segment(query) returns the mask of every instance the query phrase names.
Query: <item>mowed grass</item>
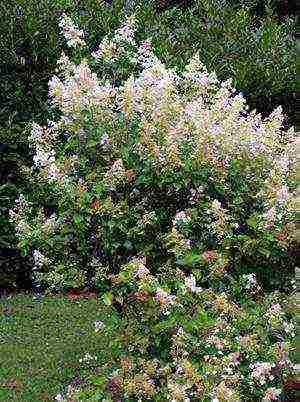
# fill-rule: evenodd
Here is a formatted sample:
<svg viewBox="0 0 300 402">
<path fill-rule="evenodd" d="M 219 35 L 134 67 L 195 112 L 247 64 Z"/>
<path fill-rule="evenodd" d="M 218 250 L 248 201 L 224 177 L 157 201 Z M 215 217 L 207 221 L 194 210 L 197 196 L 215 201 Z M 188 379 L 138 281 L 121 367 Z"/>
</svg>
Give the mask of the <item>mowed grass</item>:
<svg viewBox="0 0 300 402">
<path fill-rule="evenodd" d="M 0 401 L 19 401 L 23 402 L 48 401 L 53 401 L 56 394 L 62 390 L 62 386 L 75 380 L 80 381 L 80 376 L 84 376 L 84 365 L 78 361 L 87 353 L 97 357 L 98 368 L 109 356 L 111 348 L 110 340 L 112 337 L 109 328 L 116 328 L 118 319 L 115 314 L 109 314 L 101 306 L 97 299 L 81 300 L 71 300 L 67 297 L 56 297 L 44 296 L 41 301 L 35 300 L 31 294 L 17 294 L 0 299 Z M 106 324 L 105 330 L 95 333 L 94 320 L 101 320 Z"/>
</svg>

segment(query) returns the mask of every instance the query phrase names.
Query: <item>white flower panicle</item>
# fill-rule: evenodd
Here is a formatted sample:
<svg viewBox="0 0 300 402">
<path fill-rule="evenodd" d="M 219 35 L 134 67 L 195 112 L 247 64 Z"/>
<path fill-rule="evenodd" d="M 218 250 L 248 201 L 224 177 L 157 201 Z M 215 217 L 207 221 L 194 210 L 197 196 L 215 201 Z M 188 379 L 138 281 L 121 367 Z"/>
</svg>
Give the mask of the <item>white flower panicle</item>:
<svg viewBox="0 0 300 402">
<path fill-rule="evenodd" d="M 271 375 L 271 372 L 275 365 L 268 362 L 258 362 L 250 365 L 251 373 L 251 379 L 256 383 L 262 385 L 266 384 L 267 381 L 274 379 L 274 376 Z"/>
<path fill-rule="evenodd" d="M 63 14 L 60 20 L 59 25 L 69 47 L 74 47 L 74 48 L 78 47 L 85 46 L 84 38 L 84 34 L 83 30 L 77 29 L 79 28 L 73 23 L 72 19 L 64 14 Z"/>
<path fill-rule="evenodd" d="M 176 298 L 176 296 L 170 294 L 164 290 L 160 288 L 157 288 L 155 296 L 155 300 L 161 304 L 163 306 L 169 306 L 174 305 Z"/>
<path fill-rule="evenodd" d="M 282 391 L 273 387 L 267 389 L 263 397 L 262 402 L 265 402 L 278 401 L 280 396 L 282 393 Z"/>
<path fill-rule="evenodd" d="M 202 288 L 198 287 L 197 288 L 196 282 L 196 278 L 191 274 L 190 276 L 185 278 L 185 284 L 184 282 L 186 289 L 193 293 L 198 293 L 202 292 Z"/>
<path fill-rule="evenodd" d="M 102 61 L 107 64 L 111 64 L 114 63 L 120 59 L 120 57 L 128 55 L 127 46 L 129 45 L 133 47 L 135 46 L 135 42 L 134 37 L 136 29 L 136 22 L 135 17 L 133 14 L 115 33 L 111 39 L 107 36 L 104 37 L 97 50 L 94 52 L 92 54 L 96 61 Z M 132 54 L 130 58 L 132 63 L 136 64 L 136 59 Z"/>
<path fill-rule="evenodd" d="M 47 266 L 50 262 L 50 259 L 48 258 L 38 250 L 34 250 L 33 253 L 33 257 L 36 270 L 37 269 L 39 269 L 43 267 L 43 266 Z"/>
<path fill-rule="evenodd" d="M 100 320 L 96 320 L 94 323 L 95 328 L 95 332 L 97 333 L 101 331 L 100 330 L 104 328 L 105 324 L 101 321 Z"/>
</svg>

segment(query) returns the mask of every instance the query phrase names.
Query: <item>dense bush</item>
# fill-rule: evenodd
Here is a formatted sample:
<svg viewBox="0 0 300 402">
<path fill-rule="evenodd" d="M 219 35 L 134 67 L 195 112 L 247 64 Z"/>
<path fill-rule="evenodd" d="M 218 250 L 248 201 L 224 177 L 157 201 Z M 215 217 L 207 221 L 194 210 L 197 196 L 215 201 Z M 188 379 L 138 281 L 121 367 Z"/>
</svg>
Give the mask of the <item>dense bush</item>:
<svg viewBox="0 0 300 402">
<path fill-rule="evenodd" d="M 116 336 L 112 337 L 110 345 L 111 357 L 107 359 L 99 366 L 88 361 L 81 364 L 90 367 L 90 374 L 86 376 L 86 387 L 69 386 L 66 393 L 63 389 L 56 397 L 56 401 L 93 401 L 98 400 L 117 401 L 122 400 L 131 402 L 146 401 L 243 402 L 255 402 L 286 401 L 283 385 L 292 372 L 292 367 L 289 355 L 294 328 L 290 321 L 292 305 L 284 298 L 274 294 L 263 299 L 258 294 L 257 284 L 252 282 L 252 296 L 246 279 L 243 287 L 239 283 L 239 292 L 247 293 L 242 302 L 228 293 L 220 293 L 193 287 L 188 282 L 184 287 L 179 277 L 169 278 L 168 286 L 181 285 L 181 290 L 167 296 L 159 289 L 153 298 L 154 283 L 150 276 L 146 276 L 137 283 L 134 279 L 137 291 L 126 306 L 121 333 L 120 327 L 114 326 Z M 102 338 L 107 330 L 113 333 L 105 319 L 104 322 L 95 322 L 95 329 Z M 164 286 L 168 283 L 163 277 Z"/>
<path fill-rule="evenodd" d="M 230 5 L 234 5 L 239 4 L 244 5 L 250 8 L 253 14 L 259 16 L 264 16 L 271 13 L 278 16 L 283 19 L 290 15 L 296 15 L 296 2 L 293 0 L 219 0 L 220 3 Z"/>
<path fill-rule="evenodd" d="M 133 16 L 112 36 L 105 37 L 91 56 L 84 40 L 84 35 L 67 16 L 61 20 L 60 26 L 73 53 L 74 62 L 64 53 L 58 61 L 59 73 L 49 81 L 49 92 L 54 106 L 60 110 L 61 118 L 42 127 L 34 122 L 29 139 L 34 152 L 34 165 L 28 178 L 31 192 L 20 196 L 10 215 L 19 239 L 19 246 L 25 255 L 33 251 L 35 279 L 50 290 L 57 291 L 91 284 L 99 290 L 104 304 L 115 307 L 122 316 L 123 328 L 117 328 L 111 344 L 111 358 L 91 380 L 93 387 L 82 390 L 76 397 L 69 388 L 69 400 L 104 400 L 205 401 L 271 401 L 281 398 L 283 383 L 293 370 L 288 355 L 294 330 L 291 320 L 292 303 L 277 291 L 263 297 L 264 289 L 290 289 L 293 272 L 293 260 L 286 264 L 288 253 L 294 243 L 293 191 L 295 187 L 295 136 L 292 128 L 287 131 L 282 128 L 283 117 L 279 108 L 264 120 L 254 112 L 248 113 L 244 97 L 235 91 L 230 81 L 220 82 L 214 73 L 209 73 L 196 54 L 182 71 L 168 68 L 152 53 L 150 41 L 135 42 L 135 20 Z M 95 322 L 95 331 L 105 330 L 105 323 Z M 56 400 L 65 400 L 59 394 Z"/>
<path fill-rule="evenodd" d="M 146 41 L 137 49 L 134 40 L 134 20 L 111 38 L 104 38 L 98 51 L 93 53 L 92 63 L 102 75 L 99 79 L 90 69 L 85 58 L 79 65 L 74 65 L 64 53 L 58 62 L 61 68 L 61 79 L 55 76 L 49 83 L 53 104 L 61 110 L 63 118 L 57 123 L 51 122 L 44 128 L 34 124 L 30 140 L 35 150 L 32 178 L 32 193 L 19 199 L 15 217 L 21 249 L 26 253 L 32 247 L 53 255 L 48 267 L 51 278 L 56 271 L 58 282 L 70 271 L 79 274 L 93 265 L 96 258 L 105 263 L 113 271 L 120 266 L 119 258 L 125 259 L 140 254 L 151 258 L 154 265 L 165 258 L 188 267 L 207 267 L 201 255 L 209 249 L 216 256 L 216 270 L 231 266 L 234 271 L 254 267 L 256 271 L 260 267 L 276 281 L 276 268 L 291 246 L 292 205 L 289 189 L 293 188 L 292 129 L 287 132 L 281 129 L 283 118 L 279 108 L 264 120 L 253 112 L 247 114 L 244 99 L 241 94 L 235 94 L 229 81 L 220 85 L 214 73 L 209 73 L 195 56 L 183 73 L 166 69 L 150 51 L 150 43 Z M 76 47 L 77 59 L 85 52 L 85 44 L 79 36 L 74 43 L 69 41 L 69 45 Z M 71 20 L 66 20 L 63 30 L 72 35 L 76 32 Z M 131 68 L 139 78 L 132 76 L 124 82 Z M 69 259 L 73 260 L 74 268 L 70 269 Z"/>
<path fill-rule="evenodd" d="M 158 2 L 133 1 L 131 7 L 136 7 L 139 24 L 137 36 L 140 40 L 152 35 L 154 52 L 169 66 L 178 66 L 182 69 L 194 52 L 199 49 L 202 60 L 209 70 L 215 70 L 221 79 L 233 78 L 235 88 L 242 89 L 251 108 L 256 108 L 266 114 L 276 106 L 282 104 L 290 122 L 294 122 L 293 113 L 295 100 L 294 78 L 295 62 L 292 37 L 293 23 L 291 19 L 281 23 L 273 16 L 262 16 L 259 20 L 253 15 L 251 2 L 245 2 L 245 7 L 238 3 L 210 1 L 186 2 L 189 8 L 170 7 L 164 13 L 157 10 Z M 47 83 L 55 68 L 56 61 L 60 54 L 63 43 L 60 38 L 57 17 L 63 11 L 68 12 L 85 27 L 87 44 L 90 50 L 95 49 L 97 43 L 105 34 L 116 28 L 124 14 L 124 1 L 119 0 L 108 2 L 95 0 L 77 1 L 62 0 L 34 2 L 21 1 L 1 5 L 0 39 L 3 44 L 0 55 L 1 92 L 0 133 L 0 143 L 9 148 L 11 162 L 9 166 L 19 166 L 20 160 L 30 161 L 31 156 L 27 151 L 28 120 L 33 119 L 43 125 L 54 118 L 55 113 L 50 112 L 47 100 Z M 2 209 L 1 226 L 1 243 L 11 247 L 14 243 L 6 212 Z M 3 193 L 7 194 L 7 181 L 1 181 L 1 202 L 6 203 Z M 18 179 L 17 190 L 25 192 L 25 183 Z M 22 176 L 21 170 L 9 171 L 15 176 Z M 5 170 L 8 165 L 1 162 L 1 170 Z M 16 137 L 20 146 L 15 150 Z M 11 193 L 10 203 L 14 201 L 13 193 Z M 175 2 L 168 6 L 174 6 Z"/>
</svg>

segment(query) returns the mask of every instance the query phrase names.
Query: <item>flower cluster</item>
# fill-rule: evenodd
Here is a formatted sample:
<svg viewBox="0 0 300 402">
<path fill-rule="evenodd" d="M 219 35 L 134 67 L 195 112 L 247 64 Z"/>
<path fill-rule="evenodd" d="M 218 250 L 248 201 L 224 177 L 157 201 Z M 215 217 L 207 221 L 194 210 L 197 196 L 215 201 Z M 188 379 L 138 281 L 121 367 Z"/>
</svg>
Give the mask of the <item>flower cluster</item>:
<svg viewBox="0 0 300 402">
<path fill-rule="evenodd" d="M 95 361 L 97 360 L 97 356 L 93 356 L 88 353 L 86 353 L 83 358 L 81 358 L 79 359 L 79 363 L 85 363 L 90 364 L 90 363 Z"/>
<path fill-rule="evenodd" d="M 276 366 L 269 363 L 262 363 L 258 362 L 260 363 L 255 363 L 249 367 L 252 370 L 251 375 L 251 380 L 258 384 L 263 385 L 265 384 L 267 380 L 271 380 L 275 378 L 271 374 L 272 368 Z"/>
<path fill-rule="evenodd" d="M 149 270 L 145 265 L 146 263 L 145 258 L 138 258 L 134 260 L 136 264 L 137 264 L 135 273 L 136 277 L 140 279 L 144 279 L 148 277 L 150 275 L 150 271 Z"/>
<path fill-rule="evenodd" d="M 185 278 L 185 283 L 184 283 L 187 290 L 191 291 L 189 292 L 199 293 L 203 290 L 202 289 L 196 285 L 196 279 L 193 275 L 189 275 L 191 276 Z"/>
<path fill-rule="evenodd" d="M 173 295 L 170 295 L 169 293 L 164 290 L 160 288 L 159 287 L 156 291 L 155 298 L 156 301 L 163 306 L 169 306 L 174 304 L 176 299 L 177 298 Z"/>
<path fill-rule="evenodd" d="M 282 392 L 280 389 L 277 389 L 273 387 L 267 389 L 264 396 L 263 397 L 262 402 L 265 402 L 274 401 L 278 400 Z"/>
<path fill-rule="evenodd" d="M 91 55 L 98 61 L 103 60 L 107 64 L 112 64 L 128 54 L 128 45 L 134 46 L 135 44 L 134 37 L 136 28 L 135 25 L 135 19 L 132 15 L 126 22 L 126 23 L 117 30 L 112 38 L 104 37 L 98 49 Z M 130 59 L 132 63 L 136 63 L 136 59 L 132 55 Z"/>
<path fill-rule="evenodd" d="M 49 264 L 49 259 L 42 254 L 42 253 L 37 250 L 34 250 L 33 254 L 34 262 L 35 266 L 37 269 L 43 267 L 45 265 Z"/>
<path fill-rule="evenodd" d="M 261 288 L 257 281 L 256 275 L 253 273 L 251 274 L 243 275 L 242 278 L 245 282 L 245 289 L 251 293 L 255 294 L 260 292 Z"/>
<path fill-rule="evenodd" d="M 176 225 L 184 224 L 189 222 L 190 220 L 190 219 L 186 213 L 185 211 L 179 211 L 175 216 L 173 220 L 173 224 Z"/>
<path fill-rule="evenodd" d="M 59 25 L 69 47 L 85 46 L 84 38 L 84 34 L 83 30 L 79 30 L 73 22 L 71 18 L 63 14 L 60 20 Z"/>
<path fill-rule="evenodd" d="M 98 320 L 94 322 L 95 330 L 96 334 L 97 333 L 104 327 L 104 323 L 101 321 Z"/>
<path fill-rule="evenodd" d="M 75 395 L 76 395 L 77 389 L 72 386 L 73 385 L 68 385 L 67 390 L 65 397 L 60 393 L 55 396 L 55 401 L 60 402 L 67 402 L 73 399 L 74 399 Z"/>
</svg>

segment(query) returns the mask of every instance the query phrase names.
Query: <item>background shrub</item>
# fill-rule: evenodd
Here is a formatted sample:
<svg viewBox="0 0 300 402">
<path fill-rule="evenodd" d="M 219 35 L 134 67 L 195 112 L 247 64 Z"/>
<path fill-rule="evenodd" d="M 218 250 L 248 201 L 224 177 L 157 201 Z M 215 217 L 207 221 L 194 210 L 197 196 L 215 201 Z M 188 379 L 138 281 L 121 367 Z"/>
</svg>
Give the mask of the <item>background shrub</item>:
<svg viewBox="0 0 300 402">
<path fill-rule="evenodd" d="M 276 15 L 283 19 L 288 16 L 296 14 L 296 2 L 287 0 L 217 0 L 218 3 L 223 6 L 231 5 L 243 5 L 249 7 L 251 11 L 254 15 L 263 16 L 271 12 Z M 197 0 L 159 0 L 155 2 L 157 6 L 160 10 L 176 6 L 183 7 L 191 7 L 197 3 Z"/>
</svg>

